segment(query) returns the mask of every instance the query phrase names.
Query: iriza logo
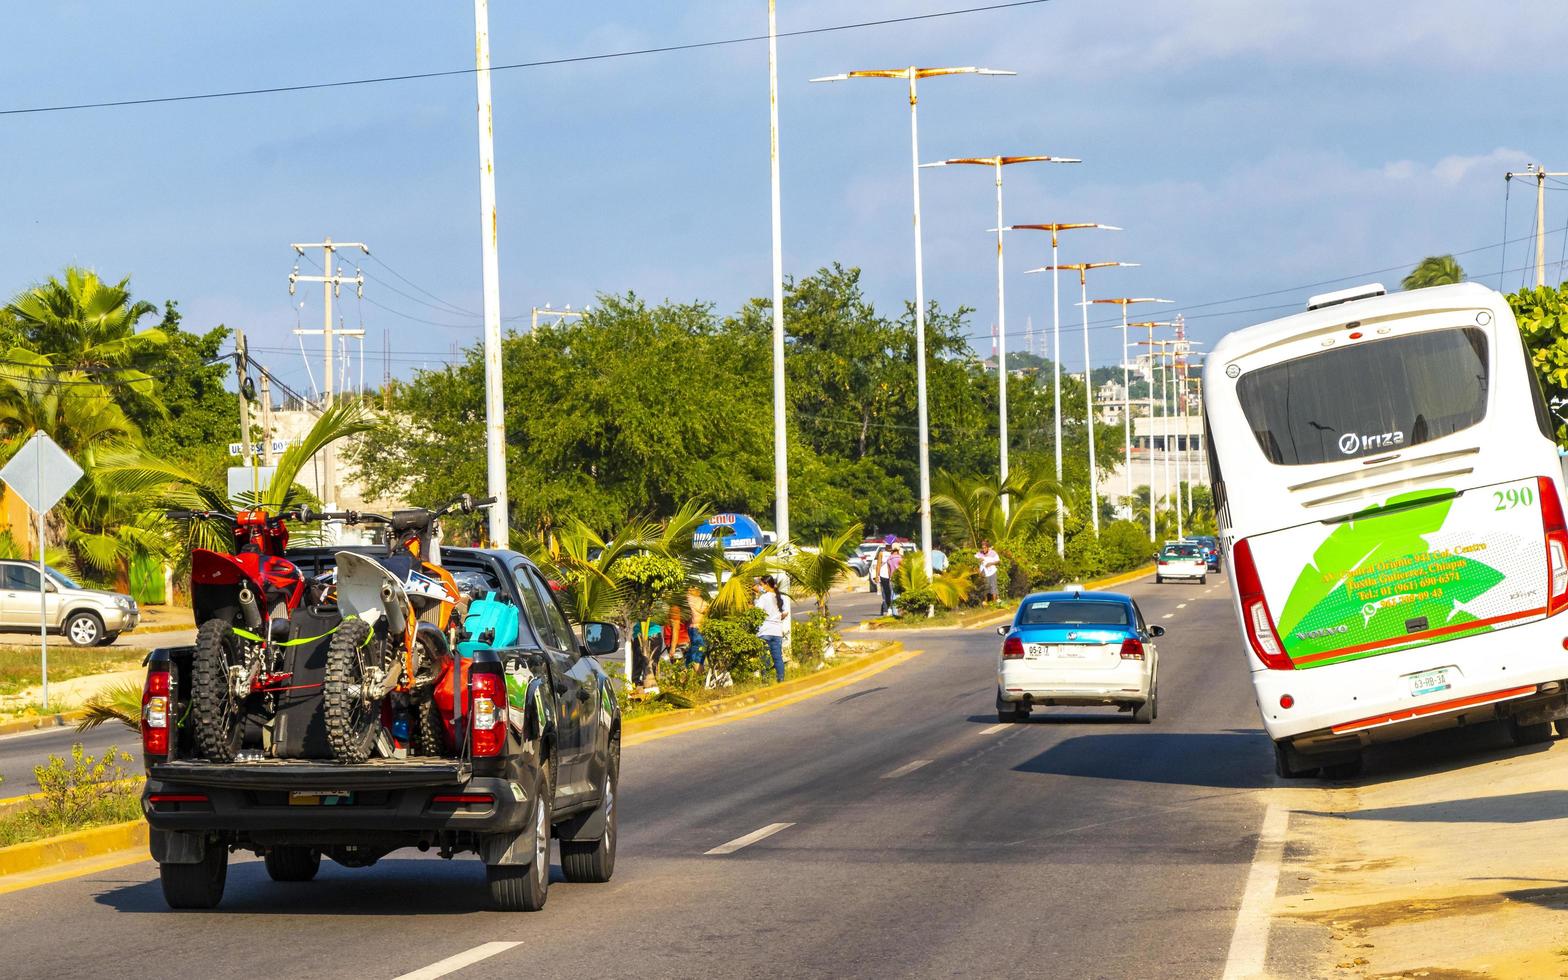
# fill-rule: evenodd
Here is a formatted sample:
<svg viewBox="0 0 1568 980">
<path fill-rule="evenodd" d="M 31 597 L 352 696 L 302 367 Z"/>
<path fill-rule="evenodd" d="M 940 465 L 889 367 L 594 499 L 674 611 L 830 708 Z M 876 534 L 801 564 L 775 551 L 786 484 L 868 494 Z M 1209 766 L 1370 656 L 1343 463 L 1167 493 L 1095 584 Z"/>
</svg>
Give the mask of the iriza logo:
<svg viewBox="0 0 1568 980">
<path fill-rule="evenodd" d="M 1338 446 L 1343 455 L 1351 455 L 1362 451 L 1400 446 L 1405 442 L 1403 431 L 1394 431 L 1377 434 L 1346 433 L 1339 438 Z"/>
</svg>

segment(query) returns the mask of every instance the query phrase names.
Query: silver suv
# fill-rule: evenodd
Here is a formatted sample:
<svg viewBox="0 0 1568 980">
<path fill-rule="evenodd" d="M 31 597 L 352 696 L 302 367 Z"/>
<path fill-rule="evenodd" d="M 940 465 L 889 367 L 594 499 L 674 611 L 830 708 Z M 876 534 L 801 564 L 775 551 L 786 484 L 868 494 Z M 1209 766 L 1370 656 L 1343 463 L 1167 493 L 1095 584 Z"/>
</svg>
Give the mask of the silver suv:
<svg viewBox="0 0 1568 980">
<path fill-rule="evenodd" d="M 82 587 L 52 567 L 47 569 L 43 613 L 50 632 L 64 635 L 73 646 L 87 647 L 112 643 L 121 633 L 133 630 L 139 624 L 140 612 L 135 600 L 127 595 Z M 37 564 L 19 561 L 0 561 L 0 632 L 38 632 L 40 625 L 39 573 Z"/>
</svg>

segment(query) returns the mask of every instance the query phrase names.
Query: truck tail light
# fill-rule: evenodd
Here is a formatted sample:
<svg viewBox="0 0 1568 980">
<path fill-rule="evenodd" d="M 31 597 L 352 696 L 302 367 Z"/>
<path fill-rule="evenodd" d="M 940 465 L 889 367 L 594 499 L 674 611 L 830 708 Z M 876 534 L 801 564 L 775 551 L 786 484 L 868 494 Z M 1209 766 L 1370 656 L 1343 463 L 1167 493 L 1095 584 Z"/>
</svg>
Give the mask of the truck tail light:
<svg viewBox="0 0 1568 980">
<path fill-rule="evenodd" d="M 169 723 L 171 682 L 169 670 L 152 669 L 147 675 L 143 690 L 140 726 L 145 756 L 168 756 L 170 744 L 170 728 Z"/>
<path fill-rule="evenodd" d="M 493 757 L 501 755 L 506 743 L 507 701 L 504 678 L 498 673 L 476 671 L 472 672 L 470 685 L 471 701 L 470 707 L 472 738 L 472 755 L 476 757 Z"/>
<path fill-rule="evenodd" d="M 1236 585 L 1240 598 L 1243 628 L 1253 652 L 1266 668 L 1276 670 L 1292 670 L 1294 665 L 1284 650 L 1271 616 L 1255 564 L 1250 552 L 1250 541 L 1243 539 L 1234 543 L 1232 556 Z"/>
<path fill-rule="evenodd" d="M 1004 642 L 1002 650 L 1002 657 L 1004 660 L 1015 659 L 1022 659 L 1024 656 L 1024 647 L 1020 638 L 1016 636 L 1009 636 Z"/>
<path fill-rule="evenodd" d="M 1129 638 L 1123 641 L 1119 654 L 1120 658 L 1124 660 L 1134 660 L 1141 661 L 1145 659 L 1145 651 L 1143 643 L 1137 638 Z"/>
<path fill-rule="evenodd" d="M 1550 478 L 1542 477 L 1538 479 L 1538 495 L 1541 507 L 1550 585 L 1547 613 L 1552 615 L 1568 607 L 1568 526 L 1555 484 Z"/>
</svg>

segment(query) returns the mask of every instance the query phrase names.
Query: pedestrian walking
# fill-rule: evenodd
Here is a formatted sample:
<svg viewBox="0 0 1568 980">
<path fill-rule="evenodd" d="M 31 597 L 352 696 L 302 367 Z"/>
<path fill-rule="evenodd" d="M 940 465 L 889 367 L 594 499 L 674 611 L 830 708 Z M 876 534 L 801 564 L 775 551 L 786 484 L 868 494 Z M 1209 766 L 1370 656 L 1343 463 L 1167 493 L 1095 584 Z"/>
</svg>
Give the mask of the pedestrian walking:
<svg viewBox="0 0 1568 980">
<path fill-rule="evenodd" d="M 785 677 L 785 665 L 783 647 L 784 639 L 788 631 L 792 606 L 790 598 L 780 590 L 777 581 L 772 575 L 761 577 L 755 606 L 764 613 L 764 620 L 758 628 L 758 633 L 772 655 L 777 681 L 782 682 Z"/>
<path fill-rule="evenodd" d="M 873 563 L 873 581 L 881 596 L 880 616 L 888 616 L 892 604 L 891 581 L 889 565 L 889 550 L 884 546 L 878 548 Z"/>
<path fill-rule="evenodd" d="M 1000 563 L 1000 556 L 992 547 L 989 540 L 983 540 L 979 551 L 976 556 L 985 592 L 985 602 L 992 602 L 998 600 L 997 576 Z"/>
<path fill-rule="evenodd" d="M 897 543 L 891 545 L 887 562 L 889 570 L 888 583 L 889 581 L 888 596 L 889 613 L 895 617 L 899 615 L 897 605 L 899 594 L 897 579 L 897 575 L 903 563 L 903 550 Z"/>
</svg>

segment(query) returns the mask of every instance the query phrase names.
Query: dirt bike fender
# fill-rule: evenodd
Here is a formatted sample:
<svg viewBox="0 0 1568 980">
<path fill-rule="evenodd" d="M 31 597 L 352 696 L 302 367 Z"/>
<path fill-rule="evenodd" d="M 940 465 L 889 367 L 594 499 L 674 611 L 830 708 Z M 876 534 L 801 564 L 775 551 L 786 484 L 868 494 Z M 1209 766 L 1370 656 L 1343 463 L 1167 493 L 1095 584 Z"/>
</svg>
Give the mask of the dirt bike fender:
<svg viewBox="0 0 1568 980">
<path fill-rule="evenodd" d="M 345 619 L 355 617 L 365 620 L 373 625 L 385 616 L 389 620 L 390 632 L 401 633 L 405 630 L 408 601 L 400 579 L 377 562 L 353 552 L 338 552 L 335 557 L 338 605 Z"/>
<path fill-rule="evenodd" d="M 259 588 L 260 583 L 252 570 L 247 568 L 236 556 L 204 549 L 193 549 L 191 553 L 191 576 L 193 586 L 235 586 L 244 581 L 248 581 Z"/>
</svg>

